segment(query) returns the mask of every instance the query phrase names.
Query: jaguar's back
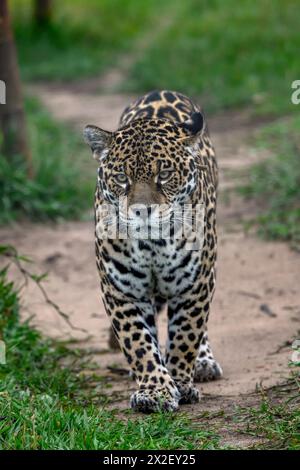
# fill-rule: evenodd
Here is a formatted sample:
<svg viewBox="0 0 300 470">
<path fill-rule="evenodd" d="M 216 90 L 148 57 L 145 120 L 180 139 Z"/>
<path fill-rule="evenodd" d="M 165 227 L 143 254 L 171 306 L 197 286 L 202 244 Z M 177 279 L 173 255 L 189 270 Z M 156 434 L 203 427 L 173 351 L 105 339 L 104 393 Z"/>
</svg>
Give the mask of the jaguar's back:
<svg viewBox="0 0 300 470">
<path fill-rule="evenodd" d="M 187 97 L 177 92 L 164 90 L 162 91 L 153 91 L 141 97 L 125 109 L 120 118 L 120 125 L 121 127 L 136 119 L 166 119 L 180 123 L 189 119 L 193 112 L 201 111 L 199 107 L 197 106 Z"/>
</svg>

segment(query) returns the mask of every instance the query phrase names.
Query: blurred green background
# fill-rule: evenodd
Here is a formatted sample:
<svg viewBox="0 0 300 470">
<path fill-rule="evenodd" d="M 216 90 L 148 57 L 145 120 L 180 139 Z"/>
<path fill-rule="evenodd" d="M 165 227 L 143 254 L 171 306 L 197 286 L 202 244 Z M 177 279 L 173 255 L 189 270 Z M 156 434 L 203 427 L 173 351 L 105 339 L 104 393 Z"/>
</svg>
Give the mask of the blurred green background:
<svg viewBox="0 0 300 470">
<path fill-rule="evenodd" d="M 186 0 L 64 0 L 54 3 L 53 18 L 48 27 L 40 29 L 32 24 L 32 2 L 25 0 L 12 0 L 11 4 L 23 78 L 27 80 L 74 80 L 99 73 L 112 64 L 116 64 L 121 53 L 134 51 L 138 40 L 147 34 L 147 41 L 142 56 L 132 65 L 128 79 L 122 88 L 133 93 L 155 88 L 173 88 L 201 98 L 208 111 L 254 103 L 257 113 L 277 113 L 295 110 L 290 101 L 291 83 L 299 72 L 300 37 L 299 32 L 299 2 L 295 0 Z"/>
<path fill-rule="evenodd" d="M 295 116 L 299 108 L 291 102 L 291 83 L 299 77 L 300 66 L 299 1 L 295 0 L 178 0 L 53 0 L 51 19 L 43 24 L 34 20 L 34 0 L 10 0 L 10 5 L 22 79 L 25 84 L 43 83 L 47 87 L 54 82 L 66 90 L 71 83 L 80 83 L 82 92 L 89 92 L 85 80 L 91 77 L 98 77 L 113 67 L 122 69 L 125 57 L 126 68 L 123 79 L 108 92 L 137 94 L 157 88 L 175 89 L 193 97 L 199 101 L 208 115 L 229 109 L 247 108 L 253 119 L 273 120 L 282 116 L 291 116 L 287 123 L 263 130 L 259 143 L 270 148 L 277 158 L 261 164 L 250 172 L 248 184 L 240 190 L 243 195 L 263 202 L 265 211 L 259 219 L 260 233 L 267 237 L 291 240 L 300 240 L 300 215 L 299 200 L 300 174 L 298 133 L 300 129 L 299 117 Z M 31 98 L 26 101 L 30 138 L 35 171 L 35 181 L 29 181 L 22 165 L 12 168 L 0 157 L 0 180 L 3 190 L 0 219 L 4 221 L 25 216 L 36 220 L 80 217 L 85 210 L 92 207 L 93 183 L 90 171 L 86 171 L 86 151 L 79 135 L 63 123 L 57 123 L 39 103 Z M 99 87 L 95 92 L 106 93 Z M 54 152 L 51 142 L 56 143 Z"/>
</svg>

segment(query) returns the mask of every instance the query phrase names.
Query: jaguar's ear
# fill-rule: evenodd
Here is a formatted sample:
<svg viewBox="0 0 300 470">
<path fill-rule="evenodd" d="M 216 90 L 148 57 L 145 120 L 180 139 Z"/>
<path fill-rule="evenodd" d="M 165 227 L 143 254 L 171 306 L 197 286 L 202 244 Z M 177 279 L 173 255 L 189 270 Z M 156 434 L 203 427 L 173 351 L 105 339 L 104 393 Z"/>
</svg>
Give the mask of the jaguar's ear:
<svg viewBox="0 0 300 470">
<path fill-rule="evenodd" d="M 91 147 L 93 154 L 93 158 L 99 161 L 103 161 L 107 157 L 112 140 L 113 136 L 113 132 L 106 131 L 93 125 L 87 125 L 83 132 L 85 142 Z"/>
<path fill-rule="evenodd" d="M 200 112 L 194 112 L 189 119 L 181 124 L 181 127 L 187 131 L 189 135 L 186 140 L 191 143 L 195 142 L 203 133 L 205 129 L 205 122 L 203 114 Z"/>
</svg>

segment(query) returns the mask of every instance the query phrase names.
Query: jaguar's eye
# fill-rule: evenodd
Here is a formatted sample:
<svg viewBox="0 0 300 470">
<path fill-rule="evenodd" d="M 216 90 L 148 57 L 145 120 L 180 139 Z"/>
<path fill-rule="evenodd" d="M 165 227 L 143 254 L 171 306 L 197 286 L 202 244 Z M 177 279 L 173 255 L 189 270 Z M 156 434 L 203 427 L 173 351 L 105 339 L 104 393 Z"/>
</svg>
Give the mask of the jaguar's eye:
<svg viewBox="0 0 300 470">
<path fill-rule="evenodd" d="M 160 170 L 159 176 L 159 180 L 162 182 L 167 181 L 171 176 L 173 172 L 172 170 L 162 170 L 161 172 Z"/>
<path fill-rule="evenodd" d="M 127 183 L 128 179 L 127 175 L 123 173 L 118 173 L 120 174 L 115 175 L 115 180 L 120 184 L 125 185 L 123 184 Z"/>
</svg>

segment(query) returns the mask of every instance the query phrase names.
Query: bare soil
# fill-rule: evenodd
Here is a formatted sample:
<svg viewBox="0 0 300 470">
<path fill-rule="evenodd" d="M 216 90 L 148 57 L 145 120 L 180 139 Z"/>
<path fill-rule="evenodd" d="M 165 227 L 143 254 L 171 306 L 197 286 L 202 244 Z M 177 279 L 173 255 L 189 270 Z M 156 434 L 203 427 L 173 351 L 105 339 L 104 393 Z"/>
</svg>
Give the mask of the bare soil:
<svg viewBox="0 0 300 470">
<path fill-rule="evenodd" d="M 233 410 L 236 405 L 252 406 L 255 401 L 253 394 L 258 386 L 271 386 L 283 381 L 288 374 L 288 362 L 291 356 L 291 342 L 300 330 L 300 295 L 298 286 L 300 277 L 300 255 L 290 249 L 288 244 L 262 241 L 253 232 L 245 233 L 244 222 L 258 213 L 259 207 L 240 198 L 234 191 L 235 186 L 241 183 L 250 165 L 263 158 L 272 158 L 265 152 L 257 152 L 251 145 L 251 139 L 261 123 L 254 121 L 247 111 L 224 113 L 208 118 L 211 135 L 216 148 L 220 171 L 220 187 L 218 213 L 218 226 L 219 240 L 217 288 L 209 324 L 209 333 L 216 357 L 223 367 L 224 378 L 219 381 L 198 385 L 204 396 L 200 404 L 185 407 L 195 418 L 205 411 Z M 121 410 L 128 406 L 129 391 L 134 389 L 134 384 L 128 377 L 112 372 L 111 367 L 127 368 L 123 357 L 119 352 L 109 351 L 107 346 L 109 323 L 100 299 L 99 284 L 94 260 L 93 223 L 92 217 L 86 222 L 70 222 L 53 225 L 22 223 L 0 229 L 1 242 L 14 244 L 21 253 L 34 258 L 38 272 L 48 272 L 48 279 L 45 285 L 48 294 L 70 317 L 75 326 L 86 329 L 86 333 L 71 329 L 42 298 L 37 288 L 32 286 L 27 289 L 22 310 L 24 318 L 34 314 L 33 322 L 47 335 L 62 338 L 73 337 L 82 339 L 84 345 L 95 350 L 95 357 L 99 365 L 99 371 L 114 385 L 106 391 L 114 403 Z M 68 122 L 80 131 L 85 124 L 90 123 L 109 129 L 115 129 L 122 110 L 132 97 L 121 95 L 97 95 L 39 85 L 35 87 L 35 92 L 57 119 Z M 219 430 L 224 432 L 224 441 L 236 446 L 247 447 L 255 441 L 231 432 L 224 421 Z M 166 336 L 166 318 L 163 314 L 159 321 L 163 344 Z"/>
</svg>

